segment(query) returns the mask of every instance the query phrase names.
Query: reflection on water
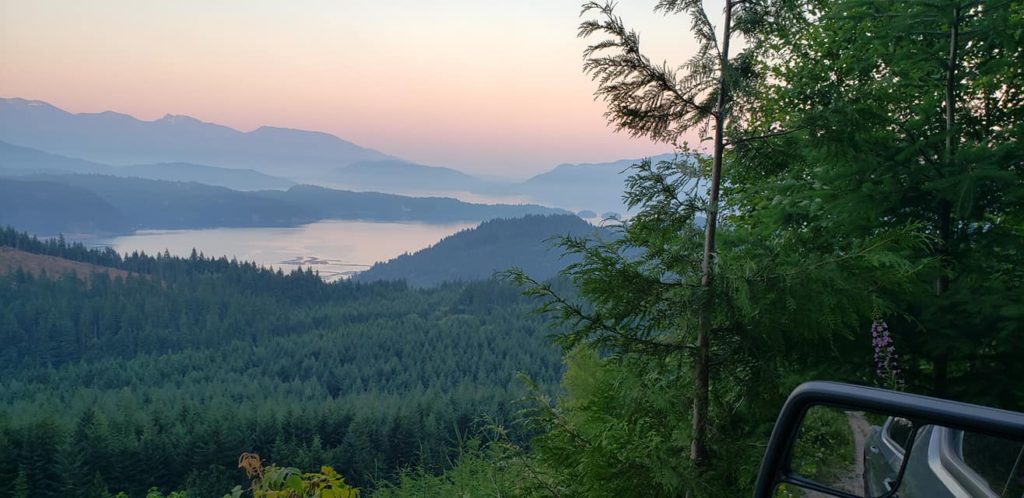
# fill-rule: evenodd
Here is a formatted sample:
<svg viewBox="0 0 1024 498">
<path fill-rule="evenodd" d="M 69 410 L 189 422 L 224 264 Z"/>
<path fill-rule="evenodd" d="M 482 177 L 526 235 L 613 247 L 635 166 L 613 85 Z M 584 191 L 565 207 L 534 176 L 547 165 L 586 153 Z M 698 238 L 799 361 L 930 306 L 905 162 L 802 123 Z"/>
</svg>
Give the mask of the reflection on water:
<svg viewBox="0 0 1024 498">
<path fill-rule="evenodd" d="M 384 223 L 353 221 L 327 220 L 292 228 L 225 228 L 194 230 L 149 230 L 115 238 L 84 241 L 89 246 L 109 246 L 121 253 L 139 251 L 149 254 L 162 253 L 165 249 L 173 255 L 187 257 L 193 248 L 207 256 L 235 258 L 288 271 L 297 268 L 312 268 L 328 281 L 345 278 L 364 270 L 376 262 L 383 261 L 430 246 L 446 236 L 476 225 L 471 223 L 439 224 L 409 223 Z"/>
</svg>

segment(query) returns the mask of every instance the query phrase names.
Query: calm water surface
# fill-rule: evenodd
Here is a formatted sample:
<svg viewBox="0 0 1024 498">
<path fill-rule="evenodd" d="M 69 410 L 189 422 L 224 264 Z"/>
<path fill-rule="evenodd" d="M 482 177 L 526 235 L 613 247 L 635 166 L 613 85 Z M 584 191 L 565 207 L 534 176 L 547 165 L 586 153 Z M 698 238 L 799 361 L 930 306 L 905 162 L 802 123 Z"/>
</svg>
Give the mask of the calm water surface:
<svg viewBox="0 0 1024 498">
<path fill-rule="evenodd" d="M 297 268 L 311 267 L 326 280 L 331 281 L 347 277 L 364 270 L 376 262 L 390 259 L 405 253 L 423 249 L 460 230 L 473 227 L 476 223 L 443 224 L 396 223 L 327 220 L 292 228 L 223 228 L 196 230 L 149 230 L 115 238 L 85 241 L 88 245 L 109 246 L 121 253 L 144 250 L 147 254 L 162 253 L 166 248 L 172 255 L 188 257 L 193 248 L 207 256 L 234 258 L 288 271 Z"/>
</svg>

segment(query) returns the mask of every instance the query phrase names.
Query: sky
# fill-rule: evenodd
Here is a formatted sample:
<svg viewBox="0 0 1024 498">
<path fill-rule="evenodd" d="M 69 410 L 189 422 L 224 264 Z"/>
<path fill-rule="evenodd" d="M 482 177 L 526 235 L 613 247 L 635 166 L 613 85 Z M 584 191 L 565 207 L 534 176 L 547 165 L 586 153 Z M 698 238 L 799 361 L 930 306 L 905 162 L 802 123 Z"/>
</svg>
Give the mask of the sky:
<svg viewBox="0 0 1024 498">
<path fill-rule="evenodd" d="M 117 111 L 151 121 L 167 114 L 181 114 L 247 131 L 265 125 L 322 131 L 418 163 L 451 167 L 478 174 L 523 178 L 562 163 L 601 162 L 667 152 L 671 147 L 615 132 L 604 119 L 605 103 L 593 99 L 596 84 L 582 73 L 582 52 L 588 41 L 576 38 L 580 7 L 577 0 L 315 0 L 293 1 L 247 0 L 0 0 L 0 96 L 43 100 L 71 112 Z M 617 11 L 641 35 L 641 43 L 654 60 L 680 64 L 694 51 L 684 16 L 665 16 L 651 11 L 656 0 L 623 0 Z"/>
</svg>

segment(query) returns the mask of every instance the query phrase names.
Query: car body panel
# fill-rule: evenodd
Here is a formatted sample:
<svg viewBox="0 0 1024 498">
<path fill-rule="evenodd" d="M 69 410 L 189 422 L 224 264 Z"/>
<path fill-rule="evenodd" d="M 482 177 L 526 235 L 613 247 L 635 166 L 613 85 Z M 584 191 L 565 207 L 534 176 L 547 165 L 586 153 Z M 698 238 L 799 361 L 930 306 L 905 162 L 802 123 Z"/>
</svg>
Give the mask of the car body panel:
<svg viewBox="0 0 1024 498">
<path fill-rule="evenodd" d="M 902 498 L 999 498 L 999 494 L 992 490 L 988 482 L 965 462 L 963 456 L 964 431 L 929 425 L 920 428 L 916 436 L 903 478 L 900 483 L 898 495 Z M 864 480 L 866 495 L 872 497 L 883 496 L 890 490 L 885 481 L 898 472 L 903 459 L 903 453 L 895 454 L 891 445 L 886 442 L 885 431 L 892 419 L 886 421 L 886 425 L 873 432 L 866 445 L 864 458 L 865 462 Z"/>
</svg>

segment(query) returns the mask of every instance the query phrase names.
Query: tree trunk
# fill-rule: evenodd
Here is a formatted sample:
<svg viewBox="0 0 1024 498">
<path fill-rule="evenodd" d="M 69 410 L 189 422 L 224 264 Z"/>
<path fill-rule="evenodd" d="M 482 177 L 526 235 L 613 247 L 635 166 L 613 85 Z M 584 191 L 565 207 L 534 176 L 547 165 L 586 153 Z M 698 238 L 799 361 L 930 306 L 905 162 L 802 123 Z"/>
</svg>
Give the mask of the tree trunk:
<svg viewBox="0 0 1024 498">
<path fill-rule="evenodd" d="M 709 203 L 706 222 L 701 284 L 703 296 L 700 309 L 694 367 L 693 435 L 691 446 L 691 460 L 699 466 L 707 464 L 707 435 L 709 396 L 709 371 L 710 335 L 712 327 L 714 303 L 714 293 L 713 288 L 716 247 L 715 241 L 719 206 L 719 196 L 724 145 L 724 132 L 728 110 L 727 81 L 733 0 L 726 0 L 725 15 L 718 87 L 718 97 L 714 116 L 715 122 L 714 145 L 709 197 Z"/>
<path fill-rule="evenodd" d="M 945 97 L 945 131 L 944 164 L 947 171 L 951 171 L 955 165 L 956 145 L 955 113 L 956 109 L 956 70 L 958 62 L 958 46 L 960 15 L 960 9 L 958 5 L 953 9 L 947 65 Z M 937 247 L 941 273 L 936 277 L 935 286 L 936 295 L 941 301 L 941 296 L 948 290 L 949 280 L 945 272 L 948 267 L 949 246 L 952 238 L 952 206 L 948 200 L 942 198 L 939 202 L 938 220 L 939 243 Z M 937 395 L 945 395 L 948 383 L 948 361 L 944 352 L 939 353 L 933 363 L 933 387 Z"/>
</svg>

